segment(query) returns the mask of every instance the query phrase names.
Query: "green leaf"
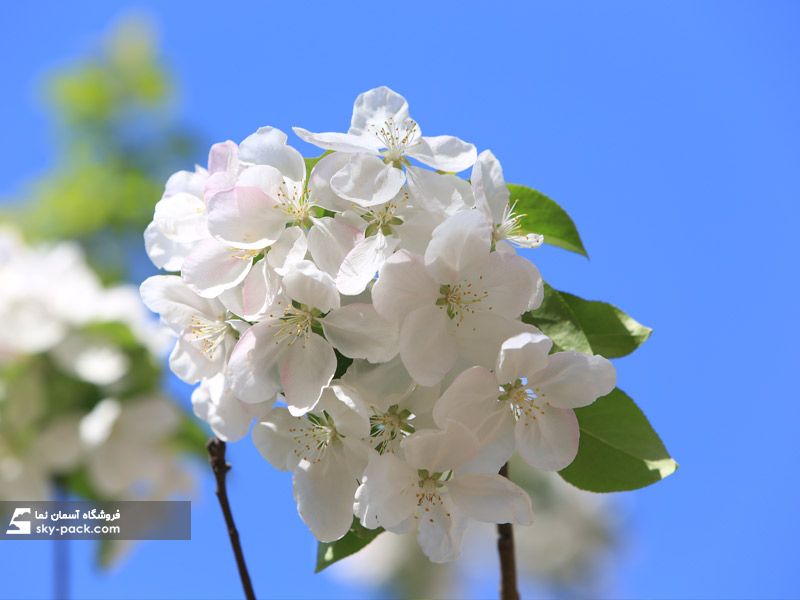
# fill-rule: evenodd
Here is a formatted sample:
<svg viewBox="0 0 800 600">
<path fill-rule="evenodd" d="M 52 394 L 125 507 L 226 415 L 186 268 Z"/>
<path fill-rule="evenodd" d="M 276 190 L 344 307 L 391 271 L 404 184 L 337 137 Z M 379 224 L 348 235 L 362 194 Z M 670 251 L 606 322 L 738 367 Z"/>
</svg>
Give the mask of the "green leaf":
<svg viewBox="0 0 800 600">
<path fill-rule="evenodd" d="M 556 290 L 545 283 L 544 299 L 539 309 L 523 314 L 523 321 L 539 328 L 553 340 L 556 349 L 576 351 L 603 355 L 608 358 L 616 358 L 628 355 L 635 350 L 648 339 L 652 330 L 638 322 L 618 308 L 605 302 L 585 300 L 577 296 Z"/>
<path fill-rule="evenodd" d="M 588 258 L 588 254 L 573 221 L 566 212 L 556 202 L 540 192 L 522 185 L 508 184 L 508 188 L 511 194 L 509 204 L 515 206 L 514 212 L 522 216 L 519 221 L 521 229 L 526 233 L 537 233 L 543 235 L 545 243 L 580 254 Z"/>
<path fill-rule="evenodd" d="M 338 540 L 333 542 L 318 542 L 317 559 L 315 573 L 320 572 L 332 564 L 344 558 L 353 554 L 366 546 L 382 532 L 385 531 L 381 528 L 371 529 L 364 528 L 355 517 L 350 529 L 345 536 Z"/>
<path fill-rule="evenodd" d="M 678 466 L 672 458 L 645 416 L 630 397 L 618 388 L 591 405 L 576 409 L 581 433 L 579 449 L 576 458 L 571 465 L 559 472 L 562 478 L 576 487 L 593 492 L 611 492 L 637 489 L 657 482 L 674 473 Z"/>
<path fill-rule="evenodd" d="M 207 454 L 206 445 L 211 435 L 193 418 L 186 415 L 182 415 L 179 427 L 175 432 L 170 440 L 170 446 L 179 452 L 184 452 L 202 458 L 207 458 Z"/>
</svg>

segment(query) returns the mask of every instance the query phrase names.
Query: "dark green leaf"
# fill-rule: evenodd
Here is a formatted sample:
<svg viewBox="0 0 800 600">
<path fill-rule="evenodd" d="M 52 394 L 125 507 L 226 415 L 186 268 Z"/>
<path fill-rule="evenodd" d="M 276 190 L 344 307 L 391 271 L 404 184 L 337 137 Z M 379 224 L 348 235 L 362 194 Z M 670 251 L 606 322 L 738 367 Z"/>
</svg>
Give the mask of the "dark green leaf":
<svg viewBox="0 0 800 600">
<path fill-rule="evenodd" d="M 332 564 L 344 558 L 353 554 L 366 546 L 384 530 L 380 528 L 372 530 L 364 528 L 355 517 L 350 529 L 344 537 L 334 542 L 327 543 L 323 542 L 318 543 L 317 558 L 315 572 L 320 572 Z"/>
<path fill-rule="evenodd" d="M 552 339 L 557 349 L 599 354 L 609 358 L 621 357 L 631 353 L 647 340 L 652 330 L 644 326 L 616 307 L 605 302 L 585 300 L 577 296 L 556 290 L 545 283 L 545 291 L 543 303 L 539 308 L 523 315 L 523 321 L 536 326 Z"/>
<path fill-rule="evenodd" d="M 523 215 L 520 221 L 521 229 L 526 233 L 537 233 L 544 235 L 544 242 L 588 257 L 582 241 L 574 223 L 567 213 L 554 201 L 540 192 L 522 185 L 507 184 L 511 193 L 510 204 L 515 206 L 515 213 Z"/>
<path fill-rule="evenodd" d="M 576 410 L 581 432 L 578 455 L 571 465 L 560 472 L 561 477 L 578 488 L 595 492 L 610 492 L 637 489 L 659 481 L 674 473 L 678 465 L 671 457 L 647 419 L 631 398 L 618 388 L 590 405 Z"/>
</svg>

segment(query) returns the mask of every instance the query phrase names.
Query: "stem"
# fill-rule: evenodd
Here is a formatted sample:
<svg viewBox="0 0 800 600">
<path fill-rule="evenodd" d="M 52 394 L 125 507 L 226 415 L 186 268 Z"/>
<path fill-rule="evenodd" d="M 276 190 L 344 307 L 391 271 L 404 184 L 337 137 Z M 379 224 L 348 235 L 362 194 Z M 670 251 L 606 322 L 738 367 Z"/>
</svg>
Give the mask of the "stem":
<svg viewBox="0 0 800 600">
<path fill-rule="evenodd" d="M 255 596 L 234 520 L 228 499 L 226 485 L 226 476 L 231 467 L 225 460 L 226 446 L 225 442 L 216 438 L 211 438 L 207 444 L 207 449 L 209 456 L 209 462 L 215 476 L 217 486 L 216 494 L 226 522 L 229 537 L 246 599 L 255 600 Z"/>
<path fill-rule="evenodd" d="M 502 523 L 497 525 L 498 537 L 497 545 L 500 562 L 500 600 L 519 600 L 520 598 L 517 586 L 517 579 L 513 527 L 511 523 Z M 508 462 L 500 470 L 499 474 L 508 478 Z"/>
</svg>

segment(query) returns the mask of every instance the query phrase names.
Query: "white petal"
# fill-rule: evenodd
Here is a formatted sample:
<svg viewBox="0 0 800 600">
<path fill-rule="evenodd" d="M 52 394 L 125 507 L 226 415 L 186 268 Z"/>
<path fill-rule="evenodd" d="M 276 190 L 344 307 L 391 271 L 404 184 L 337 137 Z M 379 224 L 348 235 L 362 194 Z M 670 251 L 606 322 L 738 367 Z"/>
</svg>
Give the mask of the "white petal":
<svg viewBox="0 0 800 600">
<path fill-rule="evenodd" d="M 406 399 L 408 394 L 416 385 L 408 374 L 399 357 L 381 364 L 372 364 L 364 360 L 355 360 L 341 379 L 341 387 L 347 387 L 349 397 L 357 396 L 359 401 L 370 407 L 374 407 L 382 412 L 387 411 L 389 407 Z"/>
<path fill-rule="evenodd" d="M 220 192 L 208 200 L 208 229 L 211 234 L 223 243 L 240 248 L 259 249 L 269 245 L 276 241 L 284 229 L 287 218 L 286 214 L 280 209 L 276 201 L 265 194 L 261 189 L 254 187 L 237 187 L 230 190 Z"/>
<path fill-rule="evenodd" d="M 357 242 L 358 240 L 363 239 L 363 230 L 358 223 L 354 223 L 349 219 L 338 216 L 334 218 L 328 217 L 316 219 L 307 236 L 308 242 L 308 250 L 318 267 L 333 277 L 337 275 L 341 264 L 345 257 Z"/>
<path fill-rule="evenodd" d="M 163 323 L 172 329 L 176 334 L 180 334 L 191 322 L 196 315 L 201 315 L 211 320 L 223 320 L 225 315 L 225 309 L 219 301 L 200 297 L 194 292 L 176 275 L 148 277 L 140 286 L 140 292 L 143 302 L 150 310 L 159 314 Z"/>
<path fill-rule="evenodd" d="M 399 241 L 396 237 L 386 238 L 383 233 L 379 232 L 374 235 L 363 239 L 355 244 L 351 251 L 346 255 L 341 265 L 336 278 L 337 287 L 342 294 L 351 295 L 357 295 L 364 291 L 368 283 L 374 279 L 375 275 L 395 249 Z"/>
<path fill-rule="evenodd" d="M 210 174 L 231 172 L 238 169 L 238 147 L 233 141 L 229 141 L 213 144 L 209 152 L 208 163 L 208 171 Z"/>
<path fill-rule="evenodd" d="M 302 438 L 302 432 L 313 427 L 308 420 L 291 416 L 285 407 L 274 407 L 262 421 L 254 426 L 252 434 L 253 441 L 260 454 L 275 468 L 284 471 L 291 471 L 295 469 L 301 460 L 302 456 L 298 449 L 297 438 Z"/>
<path fill-rule="evenodd" d="M 195 246 L 191 253 L 184 261 L 181 276 L 188 287 L 201 296 L 208 298 L 215 298 L 228 289 L 232 288 L 242 282 L 247 275 L 252 265 L 252 258 L 241 250 L 223 245 L 215 240 L 206 240 Z"/>
<path fill-rule="evenodd" d="M 294 148 L 286 144 L 287 138 L 286 134 L 278 129 L 271 127 L 262 127 L 241 142 L 239 146 L 239 159 L 246 162 L 271 166 L 277 169 L 285 176 L 294 181 L 303 182 L 305 178 L 305 165 L 302 155 Z"/>
<path fill-rule="evenodd" d="M 335 152 L 320 159 L 313 168 L 309 180 L 309 189 L 314 202 L 326 209 L 338 212 L 343 212 L 352 204 L 338 195 L 329 187 L 332 177 L 349 162 L 350 156 L 343 152 Z"/>
<path fill-rule="evenodd" d="M 280 328 L 279 324 L 268 322 L 262 322 L 251 327 L 242 335 L 231 353 L 227 368 L 227 376 L 232 390 L 236 397 L 244 402 L 259 403 L 270 399 L 281 391 L 280 377 L 278 366 L 288 348 L 287 342 L 280 343 L 274 339 Z"/>
<path fill-rule="evenodd" d="M 212 377 L 222 372 L 225 366 L 225 355 L 219 347 L 216 352 L 212 354 L 211 358 L 206 354 L 195 344 L 191 333 L 187 332 L 179 338 L 169 357 L 169 363 L 171 371 L 184 382 L 192 384 L 198 382 L 203 378 Z"/>
<path fill-rule="evenodd" d="M 345 442 L 354 442 L 351 446 L 351 451 L 360 450 L 364 455 L 364 461 L 361 470 L 366 466 L 366 457 L 369 447 L 361 442 L 361 438 L 367 438 L 370 432 L 369 413 L 360 402 L 353 402 L 351 397 L 346 394 L 342 394 L 339 386 L 333 385 L 325 389 L 314 411 L 317 415 L 325 411 L 333 419 L 337 432 L 343 436 Z"/>
<path fill-rule="evenodd" d="M 441 136 L 424 136 L 417 143 L 407 150 L 406 154 L 435 169 L 455 173 L 465 170 L 475 163 L 477 156 L 477 152 L 475 146 L 452 136 L 443 135 Z"/>
<path fill-rule="evenodd" d="M 457 343 L 450 331 L 449 320 L 444 308 L 432 304 L 417 309 L 408 315 L 401 325 L 400 332 L 400 355 L 409 373 L 418 384 L 429 386 L 437 384 L 453 366 L 458 355 Z"/>
<path fill-rule="evenodd" d="M 540 469 L 556 471 L 566 467 L 573 461 L 578 451 L 580 431 L 578 422 L 573 410 L 557 408 L 543 403 L 540 408 L 534 409 L 529 415 L 525 414 L 519 419 L 515 428 L 515 436 L 517 451 L 527 463 Z"/>
<path fill-rule="evenodd" d="M 474 433 L 462 424 L 453 420 L 449 420 L 444 430 L 418 430 L 411 436 L 405 438 L 401 444 L 406 462 L 412 467 L 419 469 L 425 469 L 432 473 L 439 473 L 458 468 L 462 464 L 466 463 L 476 456 L 479 450 L 479 442 Z"/>
<path fill-rule="evenodd" d="M 408 185 L 411 196 L 415 205 L 422 207 L 427 211 L 437 213 L 452 214 L 460 210 L 466 210 L 474 205 L 474 197 L 469 183 L 462 178 L 449 174 L 440 174 L 429 170 L 411 166 L 408 170 Z"/>
<path fill-rule="evenodd" d="M 409 119 L 408 102 L 399 94 L 384 85 L 360 94 L 355 100 L 349 133 L 355 135 L 374 136 L 375 130 L 385 126 L 387 121 L 391 121 L 396 125 L 400 125 Z"/>
<path fill-rule="evenodd" d="M 362 358 L 374 363 L 387 362 L 399 352 L 399 333 L 397 325 L 380 317 L 372 305 L 359 303 L 347 305 L 332 311 L 321 321 L 326 338 L 343 354 L 351 358 Z"/>
<path fill-rule="evenodd" d="M 487 303 L 491 306 L 494 313 L 510 318 L 518 318 L 522 313 L 539 305 L 543 296 L 543 281 L 537 268 L 529 261 L 519 255 L 501 252 L 492 252 L 480 269 L 481 282 L 488 295 Z M 474 273 L 470 280 L 475 281 Z"/>
<path fill-rule="evenodd" d="M 456 477 L 447 483 L 448 490 L 454 503 L 470 517 L 479 521 L 491 523 L 511 523 L 521 525 L 530 525 L 533 520 L 533 514 L 531 500 L 527 493 L 521 488 L 506 478 L 497 474 L 468 474 Z"/>
<path fill-rule="evenodd" d="M 204 201 L 200 198 L 191 194 L 183 192 L 164 197 L 155 205 L 153 221 L 164 235 L 171 240 L 179 242 L 192 242 L 209 236 L 206 221 L 206 209 Z"/>
<path fill-rule="evenodd" d="M 510 197 L 510 193 L 503 176 L 502 166 L 490 150 L 484 150 L 477 158 L 472 170 L 471 183 L 474 190 L 477 207 L 484 211 L 494 224 L 501 224 Z"/>
<path fill-rule="evenodd" d="M 456 377 L 452 383 L 437 401 L 433 409 L 433 417 L 437 427 L 444 428 L 448 420 L 456 420 L 462 423 L 472 431 L 477 432 L 487 417 L 498 407 L 499 387 L 495 375 L 483 367 L 475 366 L 464 371 Z"/>
<path fill-rule="evenodd" d="M 340 297 L 333 279 L 330 275 L 318 269 L 312 262 L 304 260 L 296 263 L 294 267 L 283 279 L 284 288 L 289 297 L 307 306 L 316 308 L 324 312 L 340 307 Z"/>
<path fill-rule="evenodd" d="M 313 409 L 322 394 L 323 389 L 329 384 L 335 372 L 337 363 L 335 354 L 329 342 L 318 335 L 313 333 L 306 338 L 300 338 L 290 344 L 280 363 L 280 380 L 283 388 L 283 392 L 290 412 L 295 416 L 300 416 Z"/>
<path fill-rule="evenodd" d="M 417 500 L 416 494 L 419 489 L 417 471 L 392 453 L 381 455 L 371 452 L 368 464 L 362 478 L 362 482 L 355 494 L 354 511 L 364 527 L 371 529 L 379 527 L 391 528 L 408 519 L 414 512 Z"/>
<path fill-rule="evenodd" d="M 359 478 L 366 462 L 362 456 L 355 456 L 340 442 L 334 442 L 324 451 L 324 455 L 316 462 L 311 463 L 303 461 L 294 473 L 293 488 L 300 516 L 319 541 L 328 542 L 339 539 L 347 533 L 353 521 L 353 501 Z"/>
<path fill-rule="evenodd" d="M 385 318 L 401 321 L 410 313 L 420 307 L 434 305 L 439 293 L 439 286 L 428 274 L 420 256 L 401 250 L 392 255 L 384 264 L 380 271 L 378 279 L 372 290 L 372 297 L 376 310 Z"/>
<path fill-rule="evenodd" d="M 243 403 L 236 398 L 227 386 L 223 376 L 219 375 L 205 380 L 193 392 L 191 398 L 194 413 L 207 422 L 217 436 L 224 441 L 231 442 L 237 441 L 246 435 L 254 418 L 268 413 L 273 403 L 269 401 L 254 405 Z"/>
<path fill-rule="evenodd" d="M 502 345 L 497 361 L 496 373 L 498 381 L 503 384 L 514 383 L 517 379 L 528 378 L 532 374 L 542 369 L 547 365 L 549 352 L 552 347 L 552 341 L 546 336 L 537 330 L 521 333 L 506 340 Z"/>
<path fill-rule="evenodd" d="M 528 383 L 541 390 L 541 396 L 552 405 L 564 408 L 578 408 L 592 403 L 598 398 L 606 395 L 612 391 L 616 384 L 616 376 L 614 367 L 607 359 L 598 355 L 593 356 L 571 351 L 553 354 L 549 358 L 547 367 L 535 375 Z"/>
<path fill-rule="evenodd" d="M 419 511 L 418 520 L 417 540 L 422 550 L 432 562 L 439 563 L 451 561 L 457 558 L 460 554 L 463 535 L 466 528 L 466 522 L 453 502 L 449 495 L 443 495 L 441 503 L 425 503 L 424 507 L 429 510 Z"/>
<path fill-rule="evenodd" d="M 431 276 L 439 283 L 455 283 L 461 279 L 463 273 L 479 268 L 489 258 L 491 243 L 491 228 L 479 211 L 469 210 L 456 213 L 447 219 L 433 231 L 433 236 L 425 252 L 425 265 Z"/>
<path fill-rule="evenodd" d="M 380 147 L 380 142 L 374 136 L 361 136 L 335 132 L 313 133 L 305 129 L 298 127 L 292 127 L 293 131 L 304 141 L 324 149 L 347 153 L 376 152 Z"/>
<path fill-rule="evenodd" d="M 403 170 L 384 163 L 380 157 L 370 154 L 352 154 L 348 162 L 332 177 L 330 184 L 331 190 L 338 196 L 364 207 L 376 206 L 390 201 L 398 194 L 405 181 L 405 174 Z"/>
<path fill-rule="evenodd" d="M 160 230 L 155 223 L 150 223 L 145 230 L 144 235 L 145 248 L 148 256 L 155 266 L 166 271 L 180 271 L 185 258 L 191 251 L 193 243 L 186 243 L 176 242 L 166 237 Z"/>
<path fill-rule="evenodd" d="M 196 165 L 195 171 L 189 171 L 181 170 L 171 175 L 166 182 L 165 187 L 164 196 L 168 196 L 184 192 L 202 199 L 204 194 L 204 187 L 209 174 L 207 170 Z"/>
<path fill-rule="evenodd" d="M 262 260 L 255 264 L 245 278 L 241 285 L 235 288 L 227 290 L 220 295 L 219 299 L 231 312 L 249 321 L 259 321 L 267 314 L 268 310 L 275 302 L 281 290 L 281 280 L 277 273 L 270 268 L 266 261 Z"/>
<path fill-rule="evenodd" d="M 520 333 L 528 331 L 538 331 L 533 327 L 516 320 L 505 318 L 487 311 L 469 314 L 454 328 L 459 354 L 473 364 L 482 366 L 490 369 L 495 367 L 498 354 L 504 341 Z"/>
<path fill-rule="evenodd" d="M 308 243 L 302 228 L 295 226 L 291 226 L 284 229 L 275 243 L 269 249 L 266 256 L 267 263 L 280 275 L 285 275 L 289 269 L 294 267 L 297 263 L 305 258 L 308 248 Z"/>
</svg>

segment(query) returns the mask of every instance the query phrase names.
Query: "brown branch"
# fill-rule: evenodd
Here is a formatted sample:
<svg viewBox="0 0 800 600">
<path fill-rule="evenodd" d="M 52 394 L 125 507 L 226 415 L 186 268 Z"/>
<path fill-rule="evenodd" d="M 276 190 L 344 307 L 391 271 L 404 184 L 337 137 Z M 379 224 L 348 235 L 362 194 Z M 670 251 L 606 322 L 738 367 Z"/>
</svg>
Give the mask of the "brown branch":
<svg viewBox="0 0 800 600">
<path fill-rule="evenodd" d="M 209 456 L 209 462 L 215 476 L 217 486 L 216 492 L 226 523 L 230 540 L 246 600 L 255 600 L 255 596 L 237 531 L 228 499 L 226 485 L 226 476 L 231 467 L 226 461 L 226 442 L 212 437 L 206 445 Z"/>
<path fill-rule="evenodd" d="M 497 525 L 498 537 L 497 545 L 500 562 L 500 600 L 519 600 L 520 598 L 517 586 L 517 579 L 513 527 L 511 523 L 502 523 Z M 508 478 L 508 464 L 506 463 L 500 470 L 500 475 Z"/>
</svg>

